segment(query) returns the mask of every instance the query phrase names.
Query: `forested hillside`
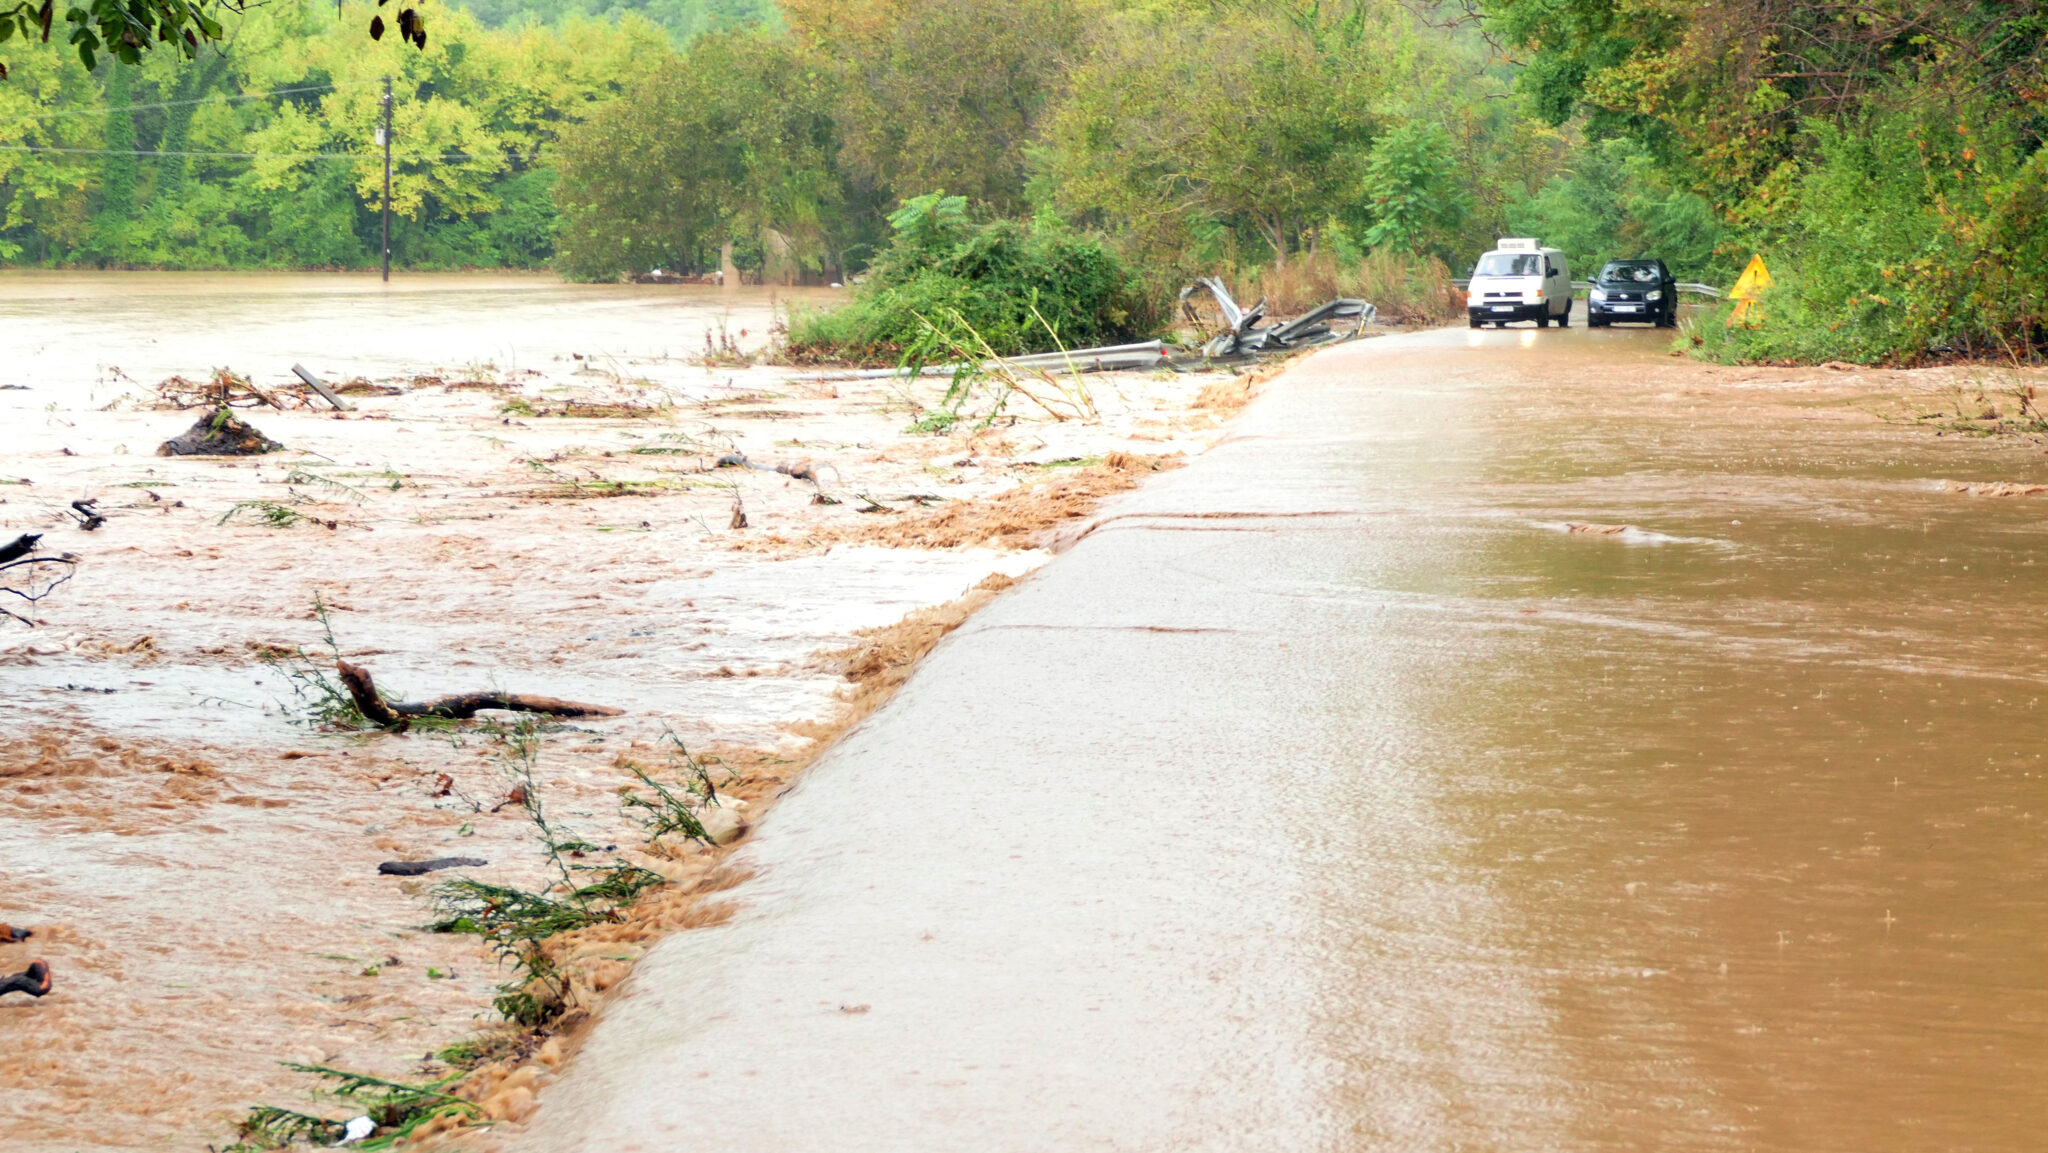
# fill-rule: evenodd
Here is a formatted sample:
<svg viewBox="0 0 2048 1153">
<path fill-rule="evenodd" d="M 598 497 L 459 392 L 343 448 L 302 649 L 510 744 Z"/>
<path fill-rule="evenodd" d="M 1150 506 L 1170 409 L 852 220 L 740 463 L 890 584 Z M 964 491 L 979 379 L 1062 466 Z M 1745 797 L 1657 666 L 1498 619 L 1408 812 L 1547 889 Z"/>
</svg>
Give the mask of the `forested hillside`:
<svg viewBox="0 0 2048 1153">
<path fill-rule="evenodd" d="M 581 279 L 717 267 L 721 253 L 768 278 L 844 278 L 903 241 L 886 217 L 918 196 L 964 197 L 967 241 L 1000 220 L 1090 236 L 1131 270 L 1153 302 L 1191 273 L 1221 272 L 1286 304 L 1344 289 L 1427 306 L 1495 235 L 1540 235 L 1586 271 L 1608 256 L 1660 255 L 1685 278 L 1727 282 L 1753 252 L 1766 252 L 1780 280 L 1762 327 L 1703 326 L 1701 347 L 1718 356 L 1902 359 L 2048 347 L 2048 91 L 2044 0 L 1882 0 L 1846 7 L 1777 0 L 1277 0 L 565 0 L 476 0 L 431 11 L 432 44 L 420 52 L 366 36 L 361 15 L 314 0 L 282 0 L 223 17 L 224 36 L 185 61 L 164 50 L 130 66 L 13 44 L 0 94 L 0 258 L 13 263 L 182 267 L 357 266 L 373 263 L 381 165 L 375 141 L 380 76 L 395 77 L 397 262 L 411 267 L 544 265 Z"/>
</svg>

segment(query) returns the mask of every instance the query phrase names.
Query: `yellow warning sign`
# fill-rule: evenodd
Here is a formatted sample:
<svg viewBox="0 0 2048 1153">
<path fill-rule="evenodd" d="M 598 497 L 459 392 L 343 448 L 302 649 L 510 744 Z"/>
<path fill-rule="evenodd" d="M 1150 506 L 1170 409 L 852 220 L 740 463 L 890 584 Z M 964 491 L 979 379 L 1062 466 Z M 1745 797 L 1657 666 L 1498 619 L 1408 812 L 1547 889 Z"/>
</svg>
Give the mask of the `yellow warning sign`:
<svg viewBox="0 0 2048 1153">
<path fill-rule="evenodd" d="M 1762 318 L 1762 311 L 1759 303 L 1765 291 L 1773 286 L 1773 280 L 1760 254 L 1754 256 L 1729 294 L 1729 298 L 1737 302 L 1728 322 L 1731 326 L 1738 322 L 1751 323 Z M 1754 308 L 1755 316 L 1750 315 Z"/>
</svg>

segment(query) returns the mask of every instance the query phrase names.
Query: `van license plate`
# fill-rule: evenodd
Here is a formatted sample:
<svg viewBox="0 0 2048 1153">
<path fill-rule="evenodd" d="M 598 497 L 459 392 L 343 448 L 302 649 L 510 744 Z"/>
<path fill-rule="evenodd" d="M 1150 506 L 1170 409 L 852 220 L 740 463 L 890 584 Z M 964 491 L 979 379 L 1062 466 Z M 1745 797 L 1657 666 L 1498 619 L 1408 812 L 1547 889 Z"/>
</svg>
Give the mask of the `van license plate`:
<svg viewBox="0 0 2048 1153">
<path fill-rule="evenodd" d="M 1510 312 L 1514 311 L 1514 306 L 1508 305 L 1495 305 L 1490 308 L 1495 312 Z"/>
</svg>

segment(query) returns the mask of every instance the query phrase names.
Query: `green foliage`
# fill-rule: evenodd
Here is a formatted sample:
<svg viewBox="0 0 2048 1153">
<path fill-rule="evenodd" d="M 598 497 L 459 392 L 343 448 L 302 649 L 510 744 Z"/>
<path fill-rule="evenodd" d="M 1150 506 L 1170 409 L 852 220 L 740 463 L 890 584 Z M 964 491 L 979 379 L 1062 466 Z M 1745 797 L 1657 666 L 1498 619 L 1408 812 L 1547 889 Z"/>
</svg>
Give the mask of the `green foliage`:
<svg viewBox="0 0 2048 1153">
<path fill-rule="evenodd" d="M 1069 79 L 1069 97 L 1050 115 L 1040 159 L 1045 190 L 1062 211 L 1122 234 L 1149 260 L 1186 252 L 1196 265 L 1230 257 L 1240 242 L 1260 246 L 1266 258 L 1285 263 L 1325 218 L 1357 212 L 1366 161 L 1383 117 L 1376 114 L 1399 75 L 1377 54 L 1359 51 L 1348 34 L 1334 50 L 1281 10 L 1239 12 L 1222 21 L 1202 9 L 1131 12 L 1104 22 L 1095 52 Z"/>
<path fill-rule="evenodd" d="M 717 791 L 705 766 L 692 755 L 678 736 L 671 730 L 665 729 L 663 739 L 671 744 L 691 779 L 680 785 L 681 793 L 659 781 L 642 766 L 629 760 L 623 763 L 653 794 L 651 798 L 629 791 L 621 795 L 621 806 L 629 811 L 638 810 L 648 814 L 640 822 L 651 842 L 668 835 L 679 833 L 688 838 L 703 840 L 707 834 L 692 803 L 716 799 Z"/>
<path fill-rule="evenodd" d="M 1030 151 L 1061 94 L 1100 7 L 1089 0 L 782 0 L 781 4 L 798 42 L 837 91 L 833 117 L 840 141 L 838 161 L 854 188 L 877 191 L 876 206 L 931 188 L 946 188 L 1006 215 L 1023 210 Z"/>
<path fill-rule="evenodd" d="M 0 43 L 56 40 L 72 45 L 85 68 L 96 68 L 100 50 L 108 51 L 122 64 L 135 65 L 161 44 L 190 56 L 202 40 L 218 40 L 224 33 L 219 17 L 236 6 L 226 0 L 91 0 L 87 3 L 67 3 L 60 9 L 52 1 L 39 4 L 21 0 L 0 9 Z M 0 79 L 8 72 L 0 65 Z"/>
<path fill-rule="evenodd" d="M 375 142 L 383 76 L 394 77 L 394 260 L 400 267 L 535 267 L 552 260 L 556 219 L 550 151 L 557 133 L 673 57 L 665 34 L 644 20 L 568 20 L 551 29 L 488 30 L 461 11 L 439 14 L 426 51 L 369 41 L 352 14 L 337 26 L 333 5 L 319 0 L 276 0 L 224 18 L 224 37 L 187 60 L 166 52 L 95 75 L 64 55 L 33 52 L 0 87 L 0 135 L 27 147 L 84 151 L 0 151 L 0 259 L 29 263 L 175 267 L 363 267 L 377 263 L 383 151 Z"/>
<path fill-rule="evenodd" d="M 1812 155 L 1776 214 L 1754 231 L 1774 253 L 1775 286 L 1754 324 L 1706 325 L 1701 344 L 1707 354 L 1724 360 L 1838 359 L 1862 362 L 1909 362 L 1949 354 L 2015 358 L 2048 350 L 2048 153 L 2024 139 L 2009 118 L 1987 109 L 1937 111 L 1905 99 L 1872 112 L 1853 128 L 1810 125 Z"/>
<path fill-rule="evenodd" d="M 1132 275 L 1110 247 L 1046 214 L 1029 223 L 1006 220 L 970 223 L 950 207 L 957 199 L 934 194 L 908 202 L 892 219 L 900 230 L 848 305 L 828 313 L 800 313 L 792 323 L 791 346 L 801 357 L 896 361 L 926 338 L 941 318 L 954 317 L 997 355 L 1118 343 L 1146 331 L 1155 320 Z"/>
<path fill-rule="evenodd" d="M 1592 275 L 1608 260 L 1641 256 L 1661 258 L 1682 279 L 1730 281 L 1736 271 L 1727 257 L 1716 253 L 1725 231 L 1705 198 L 1677 186 L 1640 145 L 1626 137 L 1584 143 L 1571 154 L 1568 168 L 1554 176 L 1533 195 L 1521 197 L 1509 207 L 1509 229 L 1517 235 L 1540 237 L 1544 243 L 1564 250 L 1576 274 Z"/>
<path fill-rule="evenodd" d="M 291 508 L 274 502 L 252 500 L 236 502 L 216 523 L 224 525 L 239 514 L 248 513 L 264 524 L 276 528 L 287 528 L 311 519 Z"/>
<path fill-rule="evenodd" d="M 326 1092 L 349 1103 L 350 1110 L 369 1118 L 376 1127 L 371 1137 L 351 1147 L 373 1152 L 392 1148 L 426 1122 L 449 1113 L 472 1117 L 482 1115 L 476 1105 L 443 1091 L 464 1075 L 459 1073 L 428 1084 L 411 1084 L 326 1066 L 285 1062 L 286 1067 L 331 1083 Z M 252 1108 L 239 1125 L 240 1140 L 223 1153 L 251 1153 L 303 1142 L 331 1146 L 345 1135 L 345 1122 L 266 1105 Z"/>
<path fill-rule="evenodd" d="M 786 272 L 840 266 L 838 221 L 846 193 L 835 167 L 834 86 L 796 44 L 759 31 L 709 33 L 693 43 L 685 67 L 650 75 L 616 102 L 565 134 L 559 151 L 562 270 L 581 279 L 609 279 L 629 270 L 716 268 L 721 244 L 752 239 L 771 251 Z"/>
<path fill-rule="evenodd" d="M 1376 144 L 1365 166 L 1364 183 L 1374 222 L 1363 236 L 1366 243 L 1375 247 L 1386 246 L 1402 252 L 1417 253 L 1439 248 L 1462 225 L 1470 207 L 1470 197 L 1460 185 L 1450 135 L 1438 125 L 1413 120 L 1393 130 Z"/>
<path fill-rule="evenodd" d="M 887 216 L 888 223 L 902 237 L 906 244 L 922 251 L 936 250 L 963 233 L 968 226 L 966 197 L 948 196 L 941 190 L 936 192 L 906 200 L 901 207 Z"/>
<path fill-rule="evenodd" d="M 570 19 L 616 20 L 631 16 L 644 19 L 665 29 L 679 45 L 702 33 L 761 25 L 778 26 L 781 15 L 772 0 L 454 0 L 488 27 L 517 27 L 529 24 L 555 25 Z"/>
<path fill-rule="evenodd" d="M 320 595 L 316 591 L 312 612 L 322 628 L 321 646 L 325 652 L 311 653 L 299 646 L 288 650 L 270 647 L 259 650 L 259 658 L 273 671 L 283 676 L 293 692 L 294 704 L 283 711 L 298 714 L 300 721 L 326 728 L 350 731 L 376 727 L 361 712 L 351 694 L 331 673 L 340 659 L 338 643 L 334 635 L 331 617 Z"/>
<path fill-rule="evenodd" d="M 118 245 L 118 235 L 134 212 L 139 172 L 139 160 L 134 154 L 138 141 L 133 113 L 130 108 L 131 69 L 123 67 L 111 68 L 107 86 L 108 114 L 102 146 L 109 151 L 103 163 L 100 196 L 101 227 L 113 233 L 112 240 Z"/>
<path fill-rule="evenodd" d="M 1518 206 L 1519 219 L 1575 251 L 1647 252 L 1685 269 L 1729 276 L 1753 251 L 1765 254 L 1779 282 L 1757 322 L 1731 328 L 1709 321 L 1697 336 L 1702 351 L 1725 359 L 1911 361 L 1949 355 L 2023 357 L 2048 353 L 2043 147 L 2048 131 L 2048 3 L 2036 0 L 1989 4 L 1901 0 L 1843 10 L 1788 0 L 1710 0 L 1685 6 L 1620 0 L 1495 0 L 1487 13 L 1494 33 L 1534 54 L 1520 82 L 1553 123 L 1581 113 L 1591 142 L 1574 157 L 1573 171 Z"/>
<path fill-rule="evenodd" d="M 431 932 L 473 933 L 486 939 L 501 962 L 512 966 L 514 979 L 500 987 L 493 1006 L 509 1021 L 532 1028 L 553 1019 L 564 1007 L 569 983 L 546 946 L 551 937 L 594 924 L 621 920 L 622 910 L 647 889 L 662 883 L 660 875 L 620 860 L 594 865 L 579 860 L 599 847 L 569 835 L 550 822 L 534 774 L 542 742 L 539 731 L 529 717 L 512 726 L 493 726 L 487 729 L 503 746 L 500 761 L 514 787 L 511 794 L 532 823 L 555 874 L 555 882 L 542 891 L 531 891 L 464 878 L 444 882 L 434 892 L 440 919 L 426 927 Z"/>
</svg>

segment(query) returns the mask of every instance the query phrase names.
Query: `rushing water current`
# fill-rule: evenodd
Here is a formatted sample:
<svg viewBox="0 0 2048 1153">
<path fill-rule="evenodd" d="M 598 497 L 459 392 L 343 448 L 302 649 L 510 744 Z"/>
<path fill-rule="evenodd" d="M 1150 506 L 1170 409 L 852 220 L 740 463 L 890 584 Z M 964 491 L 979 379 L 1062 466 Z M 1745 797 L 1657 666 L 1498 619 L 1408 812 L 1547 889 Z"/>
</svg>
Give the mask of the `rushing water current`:
<svg viewBox="0 0 2048 1153">
<path fill-rule="evenodd" d="M 533 1149 L 666 1149 L 685 1139 L 737 1150 L 2031 1150 L 2048 1116 L 2047 606 L 2041 573 L 2048 495 L 1975 496 L 1970 484 L 2048 484 L 2040 444 L 1956 439 L 1876 416 L 1869 395 L 1829 374 L 1712 370 L 1666 357 L 1664 333 L 1576 330 L 1420 333 L 1329 351 L 1282 379 L 1218 448 L 1121 504 L 1105 525 L 948 640 L 895 702 L 830 753 L 759 831 L 738 917 L 656 948 L 542 1108 Z"/>
<path fill-rule="evenodd" d="M 765 344 L 778 313 L 793 303 L 830 301 L 836 295 L 827 289 L 565 284 L 550 276 L 510 274 L 400 274 L 388 285 L 372 274 L 0 272 L 0 329 L 9 338 L 0 383 L 74 390 L 88 382 L 102 398 L 176 374 L 202 379 L 214 367 L 227 367 L 264 381 L 291 380 L 289 366 L 301 362 L 314 372 L 375 377 L 430 371 L 550 369 L 581 362 L 631 376 L 647 363 L 702 354 L 710 336 L 752 351 Z"/>
</svg>

